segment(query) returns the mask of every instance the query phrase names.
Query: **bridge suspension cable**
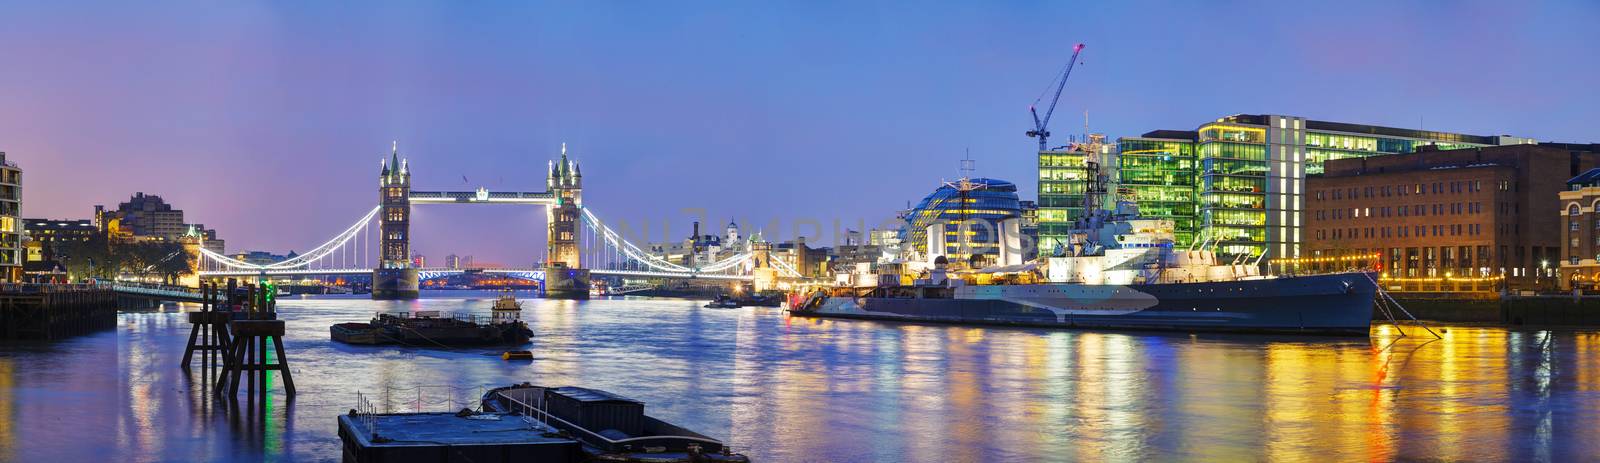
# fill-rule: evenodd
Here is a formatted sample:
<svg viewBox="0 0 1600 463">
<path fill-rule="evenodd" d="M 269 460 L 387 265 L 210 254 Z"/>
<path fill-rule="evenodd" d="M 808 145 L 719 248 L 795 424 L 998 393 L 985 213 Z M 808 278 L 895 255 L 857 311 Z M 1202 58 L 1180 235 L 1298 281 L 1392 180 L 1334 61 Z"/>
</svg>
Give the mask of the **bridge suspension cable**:
<svg viewBox="0 0 1600 463">
<path fill-rule="evenodd" d="M 784 276 L 792 278 L 803 278 L 803 275 L 792 266 L 782 259 L 769 259 L 770 263 L 774 265 Z"/>
<path fill-rule="evenodd" d="M 242 261 L 202 248 L 200 252 L 203 256 L 234 270 L 275 270 L 299 268 L 328 257 L 337 251 L 341 252 L 345 251 L 345 245 L 363 234 L 369 224 L 381 209 L 381 207 L 375 207 L 347 229 L 321 245 L 305 253 L 290 259 L 270 264 L 254 264 Z M 351 249 L 352 254 L 357 250 Z"/>
<path fill-rule="evenodd" d="M 673 273 L 693 274 L 726 271 L 750 260 L 753 255 L 749 253 L 742 253 L 697 267 L 688 267 L 672 263 L 646 252 L 622 237 L 599 220 L 588 207 L 581 208 L 584 221 L 589 227 L 603 237 L 605 242 L 628 257 L 652 269 L 659 271 Z"/>
<path fill-rule="evenodd" d="M 676 272 L 693 273 L 693 269 L 671 263 L 645 252 L 626 240 L 599 220 L 586 206 L 581 209 L 584 222 L 598 231 L 606 241 L 629 257 L 656 270 Z"/>
</svg>

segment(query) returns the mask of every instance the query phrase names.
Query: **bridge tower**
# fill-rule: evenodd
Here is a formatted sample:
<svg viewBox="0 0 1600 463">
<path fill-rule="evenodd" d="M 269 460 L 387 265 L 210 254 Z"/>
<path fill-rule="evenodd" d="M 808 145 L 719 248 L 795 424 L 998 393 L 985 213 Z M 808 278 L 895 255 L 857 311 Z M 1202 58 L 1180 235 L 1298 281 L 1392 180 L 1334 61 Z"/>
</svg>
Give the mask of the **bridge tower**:
<svg viewBox="0 0 1600 463">
<path fill-rule="evenodd" d="M 411 267 L 409 247 L 410 191 L 411 187 L 408 161 L 398 158 L 397 142 L 393 147 L 390 160 L 384 161 L 380 177 L 380 210 L 381 254 L 378 268 L 374 270 L 372 280 L 372 298 L 387 300 L 410 300 L 418 298 L 420 286 L 417 269 Z"/>
<path fill-rule="evenodd" d="M 565 143 L 562 147 L 562 156 L 559 163 L 550 163 L 547 178 L 547 188 L 555 199 L 555 205 L 547 208 L 548 239 L 547 258 L 547 265 L 552 266 L 564 265 L 568 268 L 581 268 L 578 238 L 579 234 L 578 224 L 581 204 L 582 178 L 578 163 L 568 160 Z"/>
<path fill-rule="evenodd" d="M 547 222 L 548 226 L 545 288 L 547 297 L 579 298 L 586 299 L 589 293 L 589 273 L 582 267 L 580 247 L 580 218 L 582 202 L 582 180 L 581 169 L 577 163 L 568 159 L 564 142 L 561 159 L 549 165 L 547 173 L 547 188 L 555 200 L 555 204 L 547 207 Z"/>
<path fill-rule="evenodd" d="M 750 246 L 754 268 L 752 272 L 754 278 L 753 282 L 754 290 L 758 292 L 776 289 L 778 281 L 778 270 L 772 266 L 771 261 L 772 244 L 756 235 L 751 237 Z"/>
</svg>

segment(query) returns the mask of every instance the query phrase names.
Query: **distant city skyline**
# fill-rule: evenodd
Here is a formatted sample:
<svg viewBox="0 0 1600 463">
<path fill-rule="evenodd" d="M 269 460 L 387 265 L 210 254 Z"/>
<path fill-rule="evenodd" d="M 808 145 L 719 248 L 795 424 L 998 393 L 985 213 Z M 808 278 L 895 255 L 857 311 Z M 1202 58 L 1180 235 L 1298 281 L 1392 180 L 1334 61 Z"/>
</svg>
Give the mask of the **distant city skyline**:
<svg viewBox="0 0 1600 463">
<path fill-rule="evenodd" d="M 1052 125 L 1056 145 L 1083 131 L 1085 109 L 1091 130 L 1117 138 L 1156 129 L 1190 129 L 1196 122 L 1236 113 L 1294 114 L 1317 119 L 1564 142 L 1600 142 L 1590 112 L 1600 105 L 1591 77 L 1600 74 L 1600 44 L 1584 35 L 1600 18 L 1600 6 L 1578 1 L 1508 7 L 1503 3 L 1401 4 L 1370 2 L 1311 5 L 1263 3 L 1241 13 L 1199 5 L 1142 4 L 726 4 L 690 13 L 670 4 L 592 3 L 566 5 L 220 4 L 185 2 L 130 4 L 0 4 L 9 26 L 0 30 L 0 136 L 0 150 L 24 170 L 23 217 L 89 219 L 95 204 L 115 204 L 140 191 L 162 197 L 227 240 L 230 251 L 306 251 L 376 205 L 379 164 L 393 141 L 410 161 L 417 189 L 542 190 L 546 161 L 559 157 L 562 142 L 585 169 L 584 201 L 611 221 L 671 220 L 671 238 L 690 235 L 685 208 L 704 208 L 704 225 L 718 231 L 730 217 L 747 226 L 804 219 L 873 225 L 960 174 L 957 162 L 970 148 L 979 176 L 1014 181 L 1025 200 L 1035 192 L 1035 143 L 1027 110 L 1080 42 L 1087 45 Z M 497 262 L 525 262 L 542 253 L 545 216 L 539 208 L 510 206 L 415 207 L 414 247 L 435 260 L 443 248 Z"/>
</svg>

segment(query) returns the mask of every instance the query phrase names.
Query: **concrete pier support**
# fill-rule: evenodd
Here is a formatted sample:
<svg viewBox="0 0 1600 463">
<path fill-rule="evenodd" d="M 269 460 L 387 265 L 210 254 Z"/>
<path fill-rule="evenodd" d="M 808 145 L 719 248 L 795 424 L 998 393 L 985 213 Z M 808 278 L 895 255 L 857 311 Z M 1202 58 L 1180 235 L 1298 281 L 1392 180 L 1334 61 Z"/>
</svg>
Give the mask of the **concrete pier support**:
<svg viewBox="0 0 1600 463">
<path fill-rule="evenodd" d="M 413 268 L 403 268 L 401 269 L 375 269 L 372 278 L 372 290 L 371 297 L 375 300 L 416 300 L 420 294 L 420 284 L 418 270 Z"/>
<path fill-rule="evenodd" d="M 589 270 L 569 268 L 559 265 L 545 269 L 545 298 L 585 300 L 590 298 L 591 281 Z"/>
</svg>

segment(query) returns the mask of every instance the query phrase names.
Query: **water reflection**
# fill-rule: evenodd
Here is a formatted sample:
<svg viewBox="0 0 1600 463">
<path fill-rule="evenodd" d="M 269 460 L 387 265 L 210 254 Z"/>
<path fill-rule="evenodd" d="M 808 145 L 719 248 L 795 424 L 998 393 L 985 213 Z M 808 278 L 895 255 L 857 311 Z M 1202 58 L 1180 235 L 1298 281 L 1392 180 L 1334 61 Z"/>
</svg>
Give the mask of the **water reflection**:
<svg viewBox="0 0 1600 463">
<path fill-rule="evenodd" d="M 175 313 L 123 314 L 118 330 L 50 344 L 0 345 L 0 461 L 76 461 L 114 454 L 130 460 L 252 460 L 327 461 L 339 458 L 334 418 L 352 407 L 356 390 L 370 394 L 378 406 L 401 411 L 441 402 L 438 394 L 420 398 L 418 386 L 453 386 L 463 392 L 518 381 L 587 385 L 647 401 L 649 413 L 726 440 L 763 461 L 1192 460 L 1566 460 L 1597 454 L 1600 444 L 1586 438 L 1600 421 L 1600 402 L 1589 400 L 1600 387 L 1595 332 L 1449 328 L 1437 342 L 1416 329 L 1375 328 L 1372 340 L 1003 329 L 791 318 L 773 309 L 714 310 L 686 300 L 527 301 L 525 317 L 536 330 L 533 362 L 502 362 L 495 351 L 440 351 L 330 343 L 327 328 L 333 323 L 364 320 L 379 311 L 489 311 L 493 294 L 408 302 L 325 299 L 286 300 L 280 306 L 290 330 L 286 346 L 300 392 L 291 407 L 274 384 L 265 408 L 214 400 L 202 369 L 186 374 L 177 367 L 189 326 Z M 445 402 L 462 403 L 476 393 L 453 393 Z"/>
</svg>

